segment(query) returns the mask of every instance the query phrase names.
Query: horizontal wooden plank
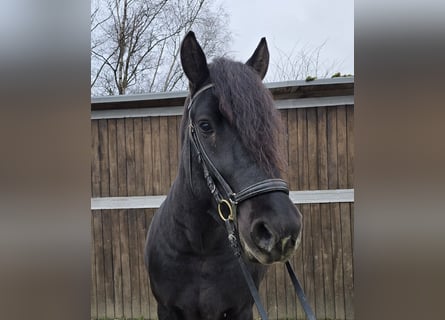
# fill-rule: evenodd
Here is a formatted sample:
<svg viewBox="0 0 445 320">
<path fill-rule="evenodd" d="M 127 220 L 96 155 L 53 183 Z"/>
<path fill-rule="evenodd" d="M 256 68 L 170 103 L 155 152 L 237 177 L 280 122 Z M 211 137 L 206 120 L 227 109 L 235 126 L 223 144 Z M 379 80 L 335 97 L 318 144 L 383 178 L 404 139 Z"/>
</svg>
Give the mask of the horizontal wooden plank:
<svg viewBox="0 0 445 320">
<path fill-rule="evenodd" d="M 320 190 L 298 191 L 290 191 L 290 197 L 294 204 L 306 204 L 329 203 L 333 203 L 354 202 L 354 189 L 332 189 L 328 190 Z"/>
<path fill-rule="evenodd" d="M 170 107 L 159 107 L 151 108 L 129 109 L 122 109 L 100 110 L 95 110 L 91 111 L 91 120 L 102 119 L 130 118 L 141 117 L 146 117 L 169 116 L 175 116 L 183 114 L 183 106 L 174 106 Z"/>
<path fill-rule="evenodd" d="M 99 197 L 91 199 L 91 210 L 122 209 L 126 209 L 159 208 L 161 204 L 165 199 L 166 195 L 161 195 L 159 196 L 142 196 L 120 197 Z M 290 191 L 290 199 L 296 204 L 325 203 L 331 203 L 354 202 L 354 189 L 336 189 L 334 190 L 321 190 L 299 191 Z"/>
<path fill-rule="evenodd" d="M 171 106 L 167 107 L 154 107 L 148 108 L 126 109 L 95 110 L 91 111 L 91 120 L 104 119 L 131 118 L 138 117 L 176 116 L 183 114 L 183 106 Z M 320 107 L 324 107 L 344 105 L 354 105 L 354 96 L 349 95 L 347 96 L 339 96 L 321 97 L 311 98 L 289 99 L 275 100 L 275 104 L 278 109 L 316 108 Z"/>
<path fill-rule="evenodd" d="M 138 209 L 149 208 L 147 209 L 159 208 L 162 202 L 165 200 L 166 196 L 164 195 L 158 196 L 140 196 L 118 197 L 100 197 L 91 199 L 91 210 L 98 210 L 99 208 L 106 209 Z"/>
<path fill-rule="evenodd" d="M 293 80 L 274 82 L 265 83 L 265 86 L 269 89 L 281 88 L 286 87 L 295 87 L 314 86 L 329 85 L 350 84 L 354 84 L 354 76 L 345 77 L 327 78 L 316 79 L 312 81 L 300 80 Z"/>
<path fill-rule="evenodd" d="M 335 106 L 350 105 L 354 105 L 354 95 L 348 95 L 346 96 L 337 96 L 323 97 L 309 98 L 289 99 L 275 100 L 275 104 L 278 109 L 288 109 L 311 108 L 317 108 Z"/>
</svg>

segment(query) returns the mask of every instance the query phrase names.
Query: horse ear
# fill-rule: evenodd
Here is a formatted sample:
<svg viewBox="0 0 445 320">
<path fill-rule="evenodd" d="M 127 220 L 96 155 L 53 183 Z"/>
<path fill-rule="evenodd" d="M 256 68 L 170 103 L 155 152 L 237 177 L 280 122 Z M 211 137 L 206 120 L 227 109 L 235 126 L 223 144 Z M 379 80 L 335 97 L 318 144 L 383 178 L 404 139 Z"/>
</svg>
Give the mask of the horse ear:
<svg viewBox="0 0 445 320">
<path fill-rule="evenodd" d="M 209 76 L 209 72 L 205 55 L 201 47 L 197 41 L 195 35 L 192 31 L 189 31 L 183 40 L 180 53 L 182 67 L 193 88 L 196 89 L 200 87 Z"/>
<path fill-rule="evenodd" d="M 248 65 L 252 67 L 259 74 L 262 80 L 264 78 L 268 69 L 269 61 L 269 53 L 267 45 L 266 39 L 267 38 L 263 37 L 257 47 L 253 54 L 246 63 L 246 65 Z"/>
</svg>

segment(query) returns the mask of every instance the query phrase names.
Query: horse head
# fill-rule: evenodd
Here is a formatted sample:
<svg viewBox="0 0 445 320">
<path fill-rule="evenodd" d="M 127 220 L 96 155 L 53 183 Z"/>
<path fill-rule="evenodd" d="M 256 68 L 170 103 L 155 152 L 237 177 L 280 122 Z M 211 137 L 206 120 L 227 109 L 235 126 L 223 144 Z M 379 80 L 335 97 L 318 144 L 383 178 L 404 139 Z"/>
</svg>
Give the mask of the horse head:
<svg viewBox="0 0 445 320">
<path fill-rule="evenodd" d="M 190 97 L 183 119 L 183 143 L 195 143 L 195 148 L 190 147 L 189 156 L 193 173 L 189 178 L 198 199 L 209 200 L 219 192 L 220 201 L 211 201 L 211 211 L 216 212 L 223 199 L 229 200 L 235 209 L 232 215 L 245 254 L 251 261 L 267 264 L 287 261 L 298 245 L 301 237 L 302 216 L 288 196 L 286 184 L 279 177 L 283 168 L 282 153 L 279 142 L 280 124 L 280 116 L 274 105 L 272 95 L 262 82 L 268 68 L 269 54 L 265 38 L 262 39 L 251 57 L 245 64 L 222 58 L 217 59 L 208 65 L 206 57 L 193 32 L 189 32 L 183 40 L 181 48 L 181 61 L 183 69 L 189 81 Z M 261 189 L 258 193 L 253 192 L 239 201 L 230 197 L 239 193 L 248 193 L 256 188 Z M 231 195 L 223 194 L 226 189 L 230 189 Z M 185 133 L 190 128 L 190 135 Z M 203 170 L 202 163 L 207 167 Z"/>
</svg>

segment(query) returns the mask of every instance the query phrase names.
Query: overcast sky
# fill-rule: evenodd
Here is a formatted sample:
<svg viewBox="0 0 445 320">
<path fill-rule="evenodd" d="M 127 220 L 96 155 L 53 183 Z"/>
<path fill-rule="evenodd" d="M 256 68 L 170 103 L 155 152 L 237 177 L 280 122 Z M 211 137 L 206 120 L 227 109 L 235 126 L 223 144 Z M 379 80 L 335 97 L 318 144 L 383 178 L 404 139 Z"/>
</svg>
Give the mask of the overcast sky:
<svg viewBox="0 0 445 320">
<path fill-rule="evenodd" d="M 334 72 L 338 71 L 344 74 L 354 74 L 354 0 L 346 0 L 324 1 L 318 0 L 278 0 L 274 1 L 268 0 L 215 0 L 224 6 L 230 17 L 230 27 L 233 37 L 233 41 L 230 52 L 237 60 L 245 61 L 249 58 L 259 41 L 261 37 L 265 36 L 268 42 L 272 62 L 278 55 L 276 47 L 284 51 L 289 51 L 296 47 L 314 48 L 326 42 L 320 53 L 320 61 L 327 64 L 334 63 L 337 67 Z"/>
</svg>

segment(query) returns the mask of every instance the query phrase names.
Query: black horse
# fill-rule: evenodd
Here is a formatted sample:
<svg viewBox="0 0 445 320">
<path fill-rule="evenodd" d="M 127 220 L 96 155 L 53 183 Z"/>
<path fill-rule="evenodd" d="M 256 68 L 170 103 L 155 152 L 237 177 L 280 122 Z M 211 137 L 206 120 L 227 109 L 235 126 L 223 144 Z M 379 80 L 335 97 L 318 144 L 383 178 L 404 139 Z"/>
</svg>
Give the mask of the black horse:
<svg viewBox="0 0 445 320">
<path fill-rule="evenodd" d="M 181 135 L 182 148 L 178 174 L 164 202 L 154 217 L 148 232 L 145 253 L 145 262 L 148 269 L 152 291 L 158 303 L 158 319 L 252 319 L 253 300 L 228 241 L 224 223 L 218 214 L 218 203 L 215 199 L 215 191 L 224 187 L 215 175 L 219 174 L 231 189 L 237 192 L 266 181 L 265 186 L 278 181 L 283 162 L 278 141 L 280 126 L 280 117 L 269 91 L 262 83 L 268 67 L 269 59 L 267 44 L 263 37 L 252 56 L 245 64 L 222 58 L 216 59 L 209 64 L 193 32 L 189 32 L 183 40 L 181 48 L 181 63 L 189 82 L 190 92 L 182 120 Z M 252 194 L 237 205 L 234 222 L 242 247 L 243 257 L 257 287 L 264 276 L 268 264 L 287 261 L 299 244 L 302 216 L 284 191 L 273 189 L 266 192 Z M 195 144 L 200 144 L 214 170 L 202 167 L 205 159 Z M 220 211 L 231 211 L 227 202 L 227 207 Z"/>
</svg>

